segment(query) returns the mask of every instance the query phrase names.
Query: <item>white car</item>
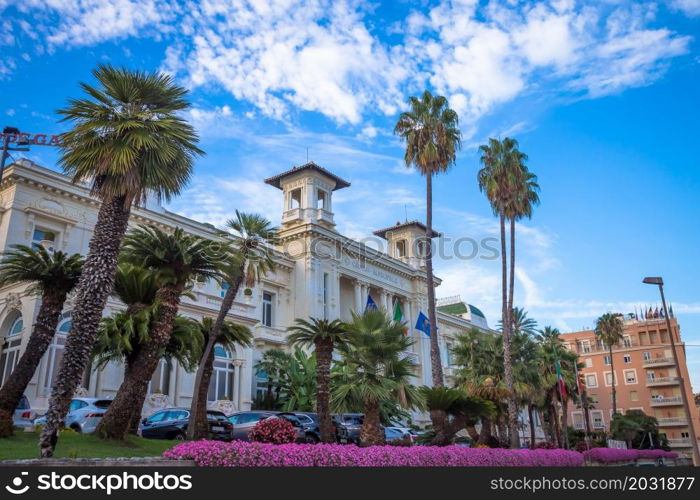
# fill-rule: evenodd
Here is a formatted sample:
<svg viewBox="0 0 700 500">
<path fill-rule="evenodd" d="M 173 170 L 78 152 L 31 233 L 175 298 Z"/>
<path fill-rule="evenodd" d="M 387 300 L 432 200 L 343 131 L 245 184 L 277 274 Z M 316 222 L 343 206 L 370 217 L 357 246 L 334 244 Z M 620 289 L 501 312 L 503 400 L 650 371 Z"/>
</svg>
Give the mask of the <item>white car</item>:
<svg viewBox="0 0 700 500">
<path fill-rule="evenodd" d="M 33 425 L 33 421 L 36 415 L 34 411 L 31 408 L 28 398 L 24 395 L 21 398 L 19 403 L 14 412 L 13 417 L 13 426 L 23 428 Z"/>
<path fill-rule="evenodd" d="M 90 398 L 73 398 L 70 404 L 68 413 L 66 419 L 65 426 L 77 432 L 88 433 L 94 432 L 102 417 L 112 401 L 108 399 Z M 44 416 L 34 420 L 34 424 L 45 424 L 46 420 Z"/>
<path fill-rule="evenodd" d="M 415 443 L 418 433 L 414 430 L 410 428 L 406 427 L 396 426 L 390 426 L 385 428 L 385 431 L 388 431 L 392 433 L 392 435 L 397 435 L 401 437 L 398 439 L 410 439 L 412 443 Z"/>
</svg>

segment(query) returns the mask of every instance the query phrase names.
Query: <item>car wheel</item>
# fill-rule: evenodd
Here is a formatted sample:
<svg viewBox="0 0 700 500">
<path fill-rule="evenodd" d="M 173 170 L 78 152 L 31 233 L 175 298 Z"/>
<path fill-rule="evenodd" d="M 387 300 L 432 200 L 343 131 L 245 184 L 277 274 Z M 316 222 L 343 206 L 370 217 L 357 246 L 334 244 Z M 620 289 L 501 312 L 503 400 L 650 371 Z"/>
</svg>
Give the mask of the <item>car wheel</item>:
<svg viewBox="0 0 700 500">
<path fill-rule="evenodd" d="M 82 430 L 78 424 L 70 426 L 70 429 L 78 433 L 81 433 L 82 431 Z"/>
<path fill-rule="evenodd" d="M 309 444 L 316 444 L 319 442 L 319 438 L 313 434 L 306 434 L 305 436 L 304 443 Z"/>
<path fill-rule="evenodd" d="M 186 439 L 186 435 L 182 432 L 178 432 L 174 437 L 174 439 L 180 441 L 185 441 Z"/>
</svg>

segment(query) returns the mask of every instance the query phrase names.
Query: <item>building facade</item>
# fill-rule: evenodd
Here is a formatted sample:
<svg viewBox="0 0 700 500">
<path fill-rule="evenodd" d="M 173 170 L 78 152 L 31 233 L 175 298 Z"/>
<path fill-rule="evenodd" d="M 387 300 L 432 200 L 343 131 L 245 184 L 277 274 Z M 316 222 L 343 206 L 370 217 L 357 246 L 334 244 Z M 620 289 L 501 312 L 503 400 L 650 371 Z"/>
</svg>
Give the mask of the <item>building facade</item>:
<svg viewBox="0 0 700 500">
<path fill-rule="evenodd" d="M 229 320 L 248 326 L 254 334 L 254 346 L 230 352 L 218 347 L 209 398 L 213 406 L 225 402 L 230 410 L 248 410 L 257 394 L 265 391 L 266 379 L 254 367 L 265 351 L 273 347 L 286 348 L 287 328 L 298 318 L 318 317 L 350 319 L 352 311 L 363 311 L 369 295 L 378 306 L 391 312 L 399 302 L 414 345 L 406 354 L 418 364 L 416 385 L 431 384 L 429 338 L 414 328 L 419 311 L 427 312 L 426 280 L 423 259 L 425 226 L 417 221 L 403 223 L 374 233 L 386 241 L 387 251 L 376 251 L 339 233 L 335 228 L 332 200 L 334 191 L 350 187 L 349 183 L 312 162 L 264 180 L 281 191 L 282 211 L 278 246 L 272 252 L 275 268 L 252 289 L 241 290 L 229 315 Z M 70 253 L 87 253 L 100 202 L 91 196 L 89 186 L 72 183 L 67 177 L 27 160 L 21 160 L 6 168 L 0 188 L 0 251 L 7 252 L 14 244 L 37 245 Z M 0 384 L 10 374 L 25 347 L 40 304 L 40 297 L 32 294 L 26 284 L 0 288 Z M 72 297 L 69 296 L 54 339 L 25 393 L 33 406 L 40 412 L 45 409 L 60 366 L 67 333 L 71 326 Z M 150 384 L 151 398 L 172 406 L 190 406 L 195 375 L 163 360 Z M 130 218 L 130 225 L 149 224 L 171 231 L 178 226 L 189 233 L 213 239 L 221 237 L 214 226 L 179 216 L 150 199 L 144 206 L 135 207 Z M 473 326 L 489 330 L 484 315 L 477 310 L 461 314 L 438 311 L 439 339 L 446 374 L 451 374 L 449 347 L 457 334 Z M 213 281 L 194 284 L 193 297 L 183 297 L 180 314 L 195 319 L 216 316 L 225 290 Z M 87 369 L 80 394 L 99 397 L 113 397 L 123 379 L 123 365 L 111 363 L 102 370 Z M 108 316 L 124 307 L 113 297 L 108 302 L 103 315 Z"/>
<path fill-rule="evenodd" d="M 623 413 L 629 410 L 640 410 L 657 418 L 661 432 L 665 433 L 672 449 L 691 456 L 690 425 L 694 426 L 696 435 L 700 435 L 700 420 L 697 407 L 691 403 L 691 415 L 685 413 L 678 376 L 684 379 L 689 402 L 694 400 L 690 384 L 685 353 L 685 347 L 680 334 L 680 327 L 675 317 L 670 319 L 672 332 L 668 332 L 665 318 L 651 319 L 624 319 L 624 340 L 618 345 L 613 346 L 612 360 L 608 349 L 596 337 L 594 332 L 590 330 L 562 334 L 561 338 L 568 349 L 578 353 L 580 362 L 586 364 L 581 373 L 588 395 L 593 401 L 593 407 L 590 411 L 590 422 L 594 430 L 608 430 L 612 415 L 612 384 L 614 376 L 617 398 L 617 412 Z M 584 416 L 581 409 L 572 408 L 569 422 L 578 429 L 584 429 Z M 676 367 L 671 348 L 669 334 L 673 335 L 680 366 Z"/>
</svg>

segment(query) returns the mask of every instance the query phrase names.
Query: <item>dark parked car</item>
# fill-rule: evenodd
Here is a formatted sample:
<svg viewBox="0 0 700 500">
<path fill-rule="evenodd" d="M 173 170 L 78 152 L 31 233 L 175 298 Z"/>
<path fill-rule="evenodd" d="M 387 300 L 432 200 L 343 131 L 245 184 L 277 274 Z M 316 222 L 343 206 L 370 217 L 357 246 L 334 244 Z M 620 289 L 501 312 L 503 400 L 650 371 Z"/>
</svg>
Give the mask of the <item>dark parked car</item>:
<svg viewBox="0 0 700 500">
<path fill-rule="evenodd" d="M 277 414 L 278 412 L 275 411 L 260 410 L 256 411 L 244 411 L 232 414 L 227 418 L 233 426 L 233 439 L 248 441 L 248 434 L 259 421 Z"/>
<path fill-rule="evenodd" d="M 345 444 L 360 444 L 360 434 L 364 418 L 364 415 L 359 413 L 348 413 L 344 414 L 333 415 L 337 426 L 337 434 L 339 442 Z"/>
<path fill-rule="evenodd" d="M 142 421 L 139 432 L 142 437 L 152 439 L 168 439 L 185 440 L 190 413 L 188 409 L 178 408 L 171 408 L 156 412 Z M 216 411 L 208 410 L 207 415 L 209 427 L 209 433 L 208 438 L 216 440 L 229 441 L 233 439 L 233 426 L 224 413 Z"/>
</svg>

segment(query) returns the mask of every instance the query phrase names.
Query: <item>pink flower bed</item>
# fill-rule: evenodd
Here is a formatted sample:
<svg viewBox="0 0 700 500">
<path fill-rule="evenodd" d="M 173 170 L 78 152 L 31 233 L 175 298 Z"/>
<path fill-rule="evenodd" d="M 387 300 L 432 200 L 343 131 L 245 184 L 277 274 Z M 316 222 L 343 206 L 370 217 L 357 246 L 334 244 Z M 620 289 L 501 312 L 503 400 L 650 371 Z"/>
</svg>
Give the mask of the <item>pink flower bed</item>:
<svg viewBox="0 0 700 500">
<path fill-rule="evenodd" d="M 583 453 L 584 457 L 589 461 L 593 461 L 607 464 L 621 462 L 630 462 L 635 461 L 640 458 L 649 459 L 667 458 L 672 459 L 677 457 L 676 453 L 658 449 L 652 450 L 618 449 L 608 448 L 594 448 Z"/>
<path fill-rule="evenodd" d="M 408 447 L 378 446 L 362 448 L 351 445 L 323 444 L 293 444 L 279 445 L 234 441 L 229 443 L 203 440 L 181 443 L 164 452 L 163 457 L 169 459 L 190 459 L 200 466 L 229 467 L 303 467 L 307 466 L 328 467 L 445 467 L 472 466 L 580 466 L 584 464 L 583 454 L 574 451 L 560 450 L 546 450 L 470 448 L 458 446 L 438 447 Z"/>
</svg>

